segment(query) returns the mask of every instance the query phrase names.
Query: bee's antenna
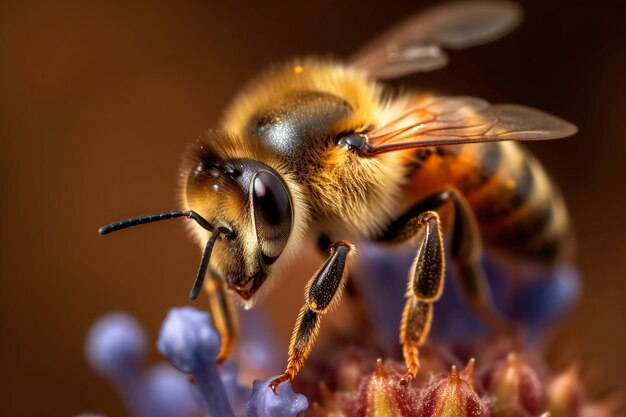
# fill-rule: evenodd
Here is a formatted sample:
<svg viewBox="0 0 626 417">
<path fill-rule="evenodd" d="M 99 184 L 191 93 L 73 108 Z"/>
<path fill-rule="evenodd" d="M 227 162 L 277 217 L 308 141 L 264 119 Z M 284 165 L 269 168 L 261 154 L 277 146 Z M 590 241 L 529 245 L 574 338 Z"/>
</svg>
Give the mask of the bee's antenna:
<svg viewBox="0 0 626 417">
<path fill-rule="evenodd" d="M 215 228 L 205 219 L 196 212 L 192 210 L 186 211 L 170 211 L 139 216 L 121 220 L 102 226 L 99 230 L 99 234 L 104 235 L 127 228 L 143 224 L 165 220 L 181 217 L 186 217 L 196 221 L 199 225 L 212 233 L 205 247 L 198 273 L 190 294 L 190 299 L 195 301 L 202 287 L 209 263 L 212 251 L 215 243 L 220 234 L 228 234 L 232 233 L 228 228 L 220 227 Z"/>
<path fill-rule="evenodd" d="M 191 300 L 195 300 L 197 297 L 202 287 L 209 263 L 212 251 L 215 243 L 220 234 L 228 232 L 228 230 L 219 227 L 214 230 L 209 239 L 205 247 L 196 279 L 193 286 L 189 296 Z"/>
<path fill-rule="evenodd" d="M 103 235 L 120 230 L 131 227 L 143 224 L 181 217 L 186 217 L 194 220 L 202 227 L 210 231 L 214 229 L 209 222 L 193 210 L 186 211 L 170 211 L 153 214 L 139 216 L 122 220 L 103 226 L 99 229 L 99 234 Z"/>
</svg>

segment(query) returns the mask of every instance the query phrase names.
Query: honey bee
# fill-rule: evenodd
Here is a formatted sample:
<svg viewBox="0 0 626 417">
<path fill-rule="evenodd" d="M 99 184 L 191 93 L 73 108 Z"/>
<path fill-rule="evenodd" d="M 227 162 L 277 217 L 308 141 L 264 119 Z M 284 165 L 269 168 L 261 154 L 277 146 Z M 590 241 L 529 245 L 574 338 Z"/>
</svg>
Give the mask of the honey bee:
<svg viewBox="0 0 626 417">
<path fill-rule="evenodd" d="M 219 359 L 227 357 L 237 334 L 236 299 L 249 308 L 269 286 L 273 276 L 292 261 L 306 237 L 326 236 L 328 257 L 306 285 L 305 302 L 295 322 L 286 371 L 269 384 L 275 390 L 281 382 L 293 380 L 310 352 L 319 331 L 321 317 L 338 305 L 348 278 L 347 265 L 356 252 L 353 239 L 393 244 L 409 241 L 415 246 L 415 259 L 409 271 L 405 305 L 400 325 L 400 339 L 407 368 L 402 384 L 409 383 L 419 370 L 418 348 L 426 341 L 433 317 L 433 306 L 442 295 L 447 253 L 469 304 L 495 331 L 508 331 L 511 323 L 494 309 L 481 260 L 482 244 L 529 264 L 558 265 L 568 259 L 568 220 L 564 202 L 537 160 L 516 141 L 562 138 L 576 133 L 576 126 L 540 111 L 518 105 L 494 105 L 476 97 L 451 97 L 415 92 L 393 94 L 378 81 L 443 67 L 448 60 L 443 48 L 459 49 L 495 40 L 512 30 L 521 19 L 518 5 L 504 1 L 468 1 L 441 5 L 415 16 L 374 41 L 345 63 L 316 58 L 298 59 L 270 69 L 244 88 L 227 110 L 219 130 L 211 130 L 189 148 L 182 164 L 180 181 L 183 210 L 135 217 L 101 227 L 102 234 L 145 223 L 180 217 L 192 218 L 192 234 L 204 248 L 201 263 L 190 297 L 196 299 L 206 278 L 212 316 L 223 339 Z"/>
</svg>

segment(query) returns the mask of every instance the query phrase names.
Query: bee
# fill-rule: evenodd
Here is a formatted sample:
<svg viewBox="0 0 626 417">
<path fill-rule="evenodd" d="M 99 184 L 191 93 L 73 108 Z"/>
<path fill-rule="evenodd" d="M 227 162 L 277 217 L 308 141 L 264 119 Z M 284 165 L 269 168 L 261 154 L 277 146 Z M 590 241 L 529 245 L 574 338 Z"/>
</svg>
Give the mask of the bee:
<svg viewBox="0 0 626 417">
<path fill-rule="evenodd" d="M 302 58 L 272 68 L 245 87 L 226 112 L 219 130 L 210 130 L 187 150 L 180 177 L 183 210 L 135 217 L 101 227 L 101 235 L 136 225 L 180 217 L 190 218 L 193 237 L 205 248 L 190 298 L 196 299 L 205 281 L 215 325 L 223 338 L 218 360 L 227 357 L 237 335 L 236 299 L 249 308 L 266 291 L 277 272 L 291 263 L 305 238 L 325 236 L 327 258 L 306 285 L 304 304 L 295 322 L 286 371 L 269 384 L 274 390 L 283 382 L 293 380 L 309 355 L 320 328 L 320 319 L 338 304 L 348 280 L 348 264 L 356 253 L 354 240 L 393 244 L 409 242 L 415 247 L 415 258 L 409 271 L 405 305 L 400 325 L 400 341 L 407 369 L 401 383 L 408 384 L 419 370 L 418 348 L 426 341 L 433 318 L 433 307 L 443 292 L 446 258 L 453 266 L 468 303 L 495 331 L 508 331 L 512 324 L 495 310 L 482 262 L 482 245 L 525 264 L 558 265 L 569 260 L 569 232 L 567 212 L 563 200 L 540 164 L 518 141 L 553 139 L 574 135 L 577 127 L 556 117 L 528 107 L 508 104 L 493 105 L 476 97 L 451 97 L 421 92 L 393 93 L 379 81 L 436 69 L 448 63 L 444 48 L 459 49 L 495 40 L 512 30 L 520 21 L 521 11 L 516 4 L 504 1 L 467 1 L 441 5 L 415 16 L 379 38 L 344 63 L 328 59 Z"/>
</svg>

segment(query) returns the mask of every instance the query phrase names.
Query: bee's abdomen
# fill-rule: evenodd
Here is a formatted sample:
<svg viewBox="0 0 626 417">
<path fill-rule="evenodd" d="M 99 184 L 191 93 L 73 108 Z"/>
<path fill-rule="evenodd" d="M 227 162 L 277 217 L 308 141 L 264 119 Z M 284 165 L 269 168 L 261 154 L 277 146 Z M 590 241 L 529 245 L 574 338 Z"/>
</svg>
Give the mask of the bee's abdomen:
<svg viewBox="0 0 626 417">
<path fill-rule="evenodd" d="M 489 180 L 483 186 L 473 190 L 464 191 L 468 200 L 473 207 L 485 240 L 515 255 L 540 261 L 553 262 L 563 256 L 569 244 L 569 228 L 567 212 L 561 196 L 535 157 L 516 143 L 506 142 L 497 144 L 481 145 L 481 147 L 494 147 L 500 153 L 499 164 Z M 474 149 L 477 153 L 482 150 Z"/>
<path fill-rule="evenodd" d="M 451 185 L 459 189 L 465 196 L 475 213 L 485 244 L 517 258 L 550 263 L 556 262 L 569 250 L 570 241 L 567 212 L 560 194 L 534 156 L 515 142 L 501 142 L 486 144 L 469 144 L 446 149 L 442 148 L 426 157 L 411 182 L 416 188 L 425 183 L 419 177 L 431 177 L 431 184 L 435 187 Z M 438 170 L 440 174 L 434 174 L 433 170 Z"/>
</svg>

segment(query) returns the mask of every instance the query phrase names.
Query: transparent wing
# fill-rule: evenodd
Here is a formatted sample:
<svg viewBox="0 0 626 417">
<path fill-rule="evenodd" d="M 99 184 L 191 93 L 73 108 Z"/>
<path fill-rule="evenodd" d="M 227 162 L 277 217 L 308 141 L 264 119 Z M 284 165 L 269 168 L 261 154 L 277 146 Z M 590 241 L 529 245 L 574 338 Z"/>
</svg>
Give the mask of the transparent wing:
<svg viewBox="0 0 626 417">
<path fill-rule="evenodd" d="M 442 48 L 457 49 L 465 48 L 495 40 L 512 31 L 522 19 L 522 10 L 515 2 L 502 0 L 470 0 L 454 2 L 436 6 L 418 14 L 371 42 L 349 60 L 350 64 L 369 73 L 373 78 L 386 79 L 395 78 L 412 73 L 428 71 L 443 67 L 447 64 L 448 59 Z"/>
<path fill-rule="evenodd" d="M 362 152 L 366 154 L 374 154 L 403 149 L 471 143 L 516 140 L 535 140 L 556 139 L 572 135 L 577 132 L 576 126 L 559 118 L 535 109 L 519 105 L 508 104 L 492 105 L 486 101 L 475 97 L 428 97 L 416 101 L 405 113 L 388 124 L 365 134 L 367 145 Z"/>
</svg>

